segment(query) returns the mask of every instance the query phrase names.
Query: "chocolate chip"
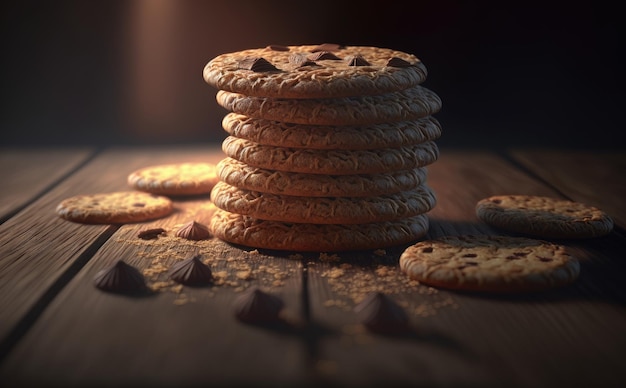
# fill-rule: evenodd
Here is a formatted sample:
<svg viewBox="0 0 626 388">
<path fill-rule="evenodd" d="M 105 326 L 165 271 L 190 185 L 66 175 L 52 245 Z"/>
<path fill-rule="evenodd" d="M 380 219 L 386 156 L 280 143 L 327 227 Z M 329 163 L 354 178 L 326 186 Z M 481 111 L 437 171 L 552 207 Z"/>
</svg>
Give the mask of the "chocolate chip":
<svg viewBox="0 0 626 388">
<path fill-rule="evenodd" d="M 290 50 L 289 47 L 282 45 L 268 45 L 267 48 L 274 51 L 288 51 Z"/>
<path fill-rule="evenodd" d="M 359 55 L 355 55 L 357 56 L 351 56 L 345 59 L 347 61 L 349 66 L 370 66 L 370 63 L 361 56 Z"/>
<path fill-rule="evenodd" d="M 243 322 L 260 324 L 275 323 L 280 321 L 279 315 L 285 305 L 282 300 L 276 296 L 264 292 L 257 288 L 253 288 L 246 291 L 235 300 L 235 314 L 236 318 Z"/>
<path fill-rule="evenodd" d="M 319 45 L 311 50 L 312 53 L 323 51 L 331 52 L 332 51 L 336 51 L 340 50 L 345 47 L 345 46 L 337 44 L 325 43 L 320 45 Z"/>
<path fill-rule="evenodd" d="M 255 72 L 267 72 L 278 71 L 278 69 L 273 65 L 265 59 L 261 57 L 250 57 L 242 59 L 238 63 L 238 68 L 240 69 L 251 70 Z"/>
<path fill-rule="evenodd" d="M 166 233 L 165 229 L 161 228 L 154 228 L 150 229 L 146 229 L 139 232 L 137 236 L 142 239 L 147 240 L 158 239 L 159 235 L 163 235 Z"/>
<path fill-rule="evenodd" d="M 169 277 L 173 280 L 179 283 L 192 286 L 205 285 L 210 283 L 213 279 L 212 273 L 211 269 L 200 260 L 202 256 L 198 254 L 194 254 L 184 260 L 173 265 L 169 272 Z"/>
<path fill-rule="evenodd" d="M 288 59 L 290 64 L 297 68 L 297 67 L 310 66 L 319 66 L 316 62 L 309 60 L 306 56 L 306 55 L 298 53 L 294 53 L 290 55 Z"/>
<path fill-rule="evenodd" d="M 143 275 L 134 267 L 126 263 L 120 259 L 113 265 L 98 272 L 94 278 L 94 283 L 96 287 L 102 290 L 115 293 L 130 294 L 138 293 L 146 291 L 147 289 Z"/>
<path fill-rule="evenodd" d="M 359 317 L 362 324 L 371 331 L 382 333 L 393 333 L 398 334 L 403 332 L 408 329 L 409 320 L 408 316 L 404 310 L 390 298 L 381 292 L 372 292 L 365 297 L 354 309 Z"/>
<path fill-rule="evenodd" d="M 392 57 L 387 61 L 386 66 L 402 68 L 408 67 L 412 66 L 411 63 L 403 59 L 396 57 Z"/>
<path fill-rule="evenodd" d="M 182 226 L 176 233 L 176 236 L 179 237 L 190 240 L 198 241 L 208 239 L 212 236 L 211 235 L 206 225 L 204 225 L 195 221 L 191 221 Z"/>
<path fill-rule="evenodd" d="M 340 60 L 342 59 L 338 57 L 332 53 L 328 51 L 321 51 L 313 53 L 307 56 L 307 59 L 314 61 L 323 60 Z"/>
</svg>

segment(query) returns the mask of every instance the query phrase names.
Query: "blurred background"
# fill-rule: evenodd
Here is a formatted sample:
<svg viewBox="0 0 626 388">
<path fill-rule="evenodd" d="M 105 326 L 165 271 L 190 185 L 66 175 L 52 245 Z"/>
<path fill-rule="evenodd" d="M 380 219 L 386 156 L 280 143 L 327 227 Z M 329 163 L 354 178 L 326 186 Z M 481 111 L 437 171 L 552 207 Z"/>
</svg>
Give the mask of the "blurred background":
<svg viewBox="0 0 626 388">
<path fill-rule="evenodd" d="M 410 52 L 421 58 L 430 71 L 425 86 L 438 93 L 444 102 L 442 111 L 436 115 L 445 129 L 439 145 L 501 147 L 528 145 L 608 148 L 623 147 L 624 67 L 624 24 L 616 2 L 586 1 L 553 2 L 459 1 L 343 1 L 179 0 L 35 1 L 3 1 L 0 10 L 2 32 L 0 146 L 41 145 L 138 145 L 219 142 L 225 137 L 220 121 L 226 112 L 215 103 L 215 91 L 202 80 L 202 68 L 213 57 L 221 53 L 276 44 L 304 44 L 333 43 L 382 46 Z"/>
</svg>

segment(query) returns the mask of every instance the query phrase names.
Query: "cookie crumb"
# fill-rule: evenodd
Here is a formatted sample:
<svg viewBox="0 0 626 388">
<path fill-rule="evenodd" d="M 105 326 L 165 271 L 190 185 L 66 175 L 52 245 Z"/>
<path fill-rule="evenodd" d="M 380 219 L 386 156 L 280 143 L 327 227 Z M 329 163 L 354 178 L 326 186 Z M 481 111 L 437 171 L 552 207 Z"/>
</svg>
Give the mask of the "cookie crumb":
<svg viewBox="0 0 626 388">
<path fill-rule="evenodd" d="M 246 270 L 248 271 L 237 271 L 235 275 L 236 275 L 237 278 L 243 280 L 247 280 L 252 279 L 252 271 Z"/>
<path fill-rule="evenodd" d="M 336 254 L 319 253 L 319 260 L 323 262 L 338 262 L 342 259 Z"/>
<path fill-rule="evenodd" d="M 345 271 L 343 269 L 339 268 L 335 268 L 333 269 L 332 269 L 323 273 L 322 275 L 323 277 L 327 277 L 331 279 L 336 279 L 343 276 L 345 273 Z"/>
</svg>

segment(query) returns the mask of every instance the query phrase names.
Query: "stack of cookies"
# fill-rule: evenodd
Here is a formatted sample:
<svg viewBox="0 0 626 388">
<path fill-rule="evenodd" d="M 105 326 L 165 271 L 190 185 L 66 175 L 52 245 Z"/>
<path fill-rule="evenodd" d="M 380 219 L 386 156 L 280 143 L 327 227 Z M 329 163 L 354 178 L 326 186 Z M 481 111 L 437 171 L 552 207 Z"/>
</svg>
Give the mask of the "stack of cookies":
<svg viewBox="0 0 626 388">
<path fill-rule="evenodd" d="M 210 196 L 218 209 L 210 222 L 211 233 L 222 240 L 250 247 L 281 250 L 326 252 L 385 248 L 413 242 L 426 234 L 429 225 L 426 213 L 436 205 L 435 195 L 426 183 L 427 167 L 438 159 L 439 151 L 435 141 L 441 134 L 440 123 L 432 116 L 441 109 L 441 101 L 436 94 L 420 85 L 426 79 L 427 71 L 421 61 L 411 54 L 384 48 L 326 44 L 297 46 L 272 46 L 219 55 L 206 64 L 203 75 L 206 82 L 217 89 L 217 103 L 229 111 L 221 123 L 229 136 L 221 144 L 226 157 L 218 165 L 219 180 Z"/>
</svg>

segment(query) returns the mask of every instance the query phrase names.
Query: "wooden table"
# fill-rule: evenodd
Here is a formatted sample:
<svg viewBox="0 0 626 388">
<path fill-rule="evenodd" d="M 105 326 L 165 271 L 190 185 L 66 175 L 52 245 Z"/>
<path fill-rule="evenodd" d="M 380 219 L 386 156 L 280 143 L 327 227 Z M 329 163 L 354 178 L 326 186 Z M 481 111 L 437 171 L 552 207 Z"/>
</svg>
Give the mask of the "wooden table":
<svg viewBox="0 0 626 388">
<path fill-rule="evenodd" d="M 207 197 L 175 201 L 176 211 L 172 216 L 151 222 L 123 225 L 82 225 L 58 219 L 54 210 L 59 201 L 73 195 L 126 189 L 126 174 L 147 165 L 187 161 L 219 161 L 223 156 L 217 145 L 207 144 L 187 147 L 87 149 L 2 149 L 0 155 L 0 219 L 0 385 L 4 387 L 43 385 L 67 386 L 172 386 L 231 385 L 266 386 L 332 384 L 341 386 L 389 384 L 419 386 L 626 386 L 626 217 L 625 152 L 542 149 L 483 150 L 442 148 L 440 159 L 429 168 L 429 181 L 439 197 L 437 207 L 430 212 L 431 226 L 428 238 L 460 234 L 502 234 L 476 220 L 473 207 L 480 198 L 497 194 L 532 194 L 562 197 L 598 206 L 613 216 L 617 227 L 610 236 L 584 241 L 563 241 L 582 262 L 581 276 L 573 286 L 539 294 L 520 296 L 490 296 L 444 291 L 411 282 L 398 270 L 397 261 L 402 249 L 336 254 L 298 254 L 245 249 L 214 240 L 193 244 L 171 236 L 149 241 L 137 239 L 137 232 L 145 228 L 162 227 L 169 231 L 190 220 L 208 221 Z M 412 332 L 401 336 L 377 335 L 364 330 L 353 309 L 357 301 L 370 291 L 384 291 L 410 313 Z M 240 323 L 233 315 L 233 302 L 244 290 L 256 286 L 284 299 L 287 325 L 278 329 Z M 120 258 L 141 269 L 158 292 L 144 298 L 104 293 L 93 286 L 94 275 Z M 197 249 L 209 259 L 218 282 L 209 288 L 178 287 L 168 282 L 163 268 Z"/>
</svg>

